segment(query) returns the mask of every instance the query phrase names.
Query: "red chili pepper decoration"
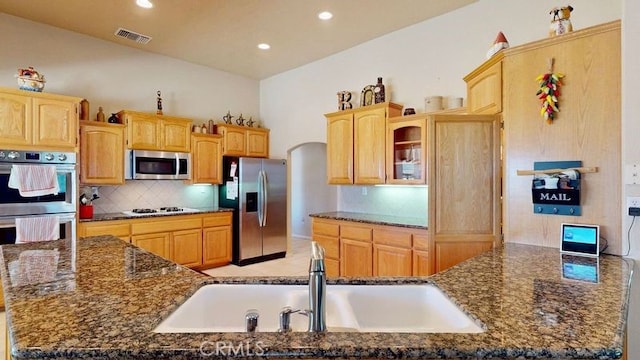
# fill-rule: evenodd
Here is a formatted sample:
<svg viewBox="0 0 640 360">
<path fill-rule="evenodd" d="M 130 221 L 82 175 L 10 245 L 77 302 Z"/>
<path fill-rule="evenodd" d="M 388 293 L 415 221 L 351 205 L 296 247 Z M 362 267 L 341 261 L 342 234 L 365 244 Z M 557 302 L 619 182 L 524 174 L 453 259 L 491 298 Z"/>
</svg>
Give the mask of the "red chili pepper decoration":
<svg viewBox="0 0 640 360">
<path fill-rule="evenodd" d="M 542 106 L 540 113 L 550 125 L 555 117 L 555 113 L 560 111 L 559 106 L 560 87 L 562 84 L 561 79 L 565 76 L 560 73 L 555 73 L 552 71 L 553 63 L 553 59 L 551 59 L 549 73 L 539 75 L 536 79 L 540 84 L 540 88 L 535 95 L 542 100 Z"/>
</svg>

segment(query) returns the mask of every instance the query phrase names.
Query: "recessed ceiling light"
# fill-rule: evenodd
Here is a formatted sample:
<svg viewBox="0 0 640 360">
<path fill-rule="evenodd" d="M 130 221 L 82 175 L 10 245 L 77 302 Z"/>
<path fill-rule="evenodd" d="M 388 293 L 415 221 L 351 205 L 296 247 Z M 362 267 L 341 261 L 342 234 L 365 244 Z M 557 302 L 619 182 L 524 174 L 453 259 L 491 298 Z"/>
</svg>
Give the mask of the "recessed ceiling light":
<svg viewBox="0 0 640 360">
<path fill-rule="evenodd" d="M 262 50 L 266 50 L 270 49 L 270 45 L 266 43 L 260 43 L 262 44 L 258 44 L 258 48 Z"/>
<path fill-rule="evenodd" d="M 333 16 L 333 14 L 327 11 L 324 11 L 318 14 L 318 18 L 322 20 L 328 20 L 332 18 Z"/>
<path fill-rule="evenodd" d="M 152 8 L 153 6 L 153 4 L 148 0 L 136 0 L 136 4 L 140 7 L 145 8 Z"/>
</svg>

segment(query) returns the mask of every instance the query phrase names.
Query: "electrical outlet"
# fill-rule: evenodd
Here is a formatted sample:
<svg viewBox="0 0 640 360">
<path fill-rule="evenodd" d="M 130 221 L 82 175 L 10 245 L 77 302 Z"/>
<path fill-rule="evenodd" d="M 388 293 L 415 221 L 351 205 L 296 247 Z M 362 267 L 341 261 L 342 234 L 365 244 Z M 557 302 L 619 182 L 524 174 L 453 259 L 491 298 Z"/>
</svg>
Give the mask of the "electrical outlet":
<svg viewBox="0 0 640 360">
<path fill-rule="evenodd" d="M 639 209 L 634 211 L 640 211 L 640 197 L 627 197 L 627 214 L 630 215 L 631 215 L 632 211 L 629 209 L 634 208 Z"/>
<path fill-rule="evenodd" d="M 92 186 L 91 188 L 92 192 L 92 196 L 99 196 L 98 187 L 96 186 Z"/>
<path fill-rule="evenodd" d="M 363 196 L 366 196 L 367 194 L 367 187 L 365 186 L 363 186 L 361 190 Z"/>
</svg>

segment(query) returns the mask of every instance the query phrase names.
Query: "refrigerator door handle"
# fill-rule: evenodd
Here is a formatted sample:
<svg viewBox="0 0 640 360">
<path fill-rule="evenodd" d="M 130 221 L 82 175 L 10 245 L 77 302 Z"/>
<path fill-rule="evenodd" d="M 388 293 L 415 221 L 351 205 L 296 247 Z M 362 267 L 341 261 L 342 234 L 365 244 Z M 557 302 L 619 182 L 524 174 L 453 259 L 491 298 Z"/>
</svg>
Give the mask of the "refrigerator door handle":
<svg viewBox="0 0 640 360">
<path fill-rule="evenodd" d="M 258 173 L 258 179 L 257 183 L 258 187 L 257 202 L 258 202 L 257 206 L 258 224 L 259 227 L 262 227 L 263 219 L 263 214 L 262 209 L 263 211 L 262 186 L 262 172 L 261 169 Z"/>
<path fill-rule="evenodd" d="M 267 224 L 268 195 L 267 186 L 267 177 L 266 173 L 262 170 L 260 172 L 260 180 L 262 203 L 262 215 L 261 226 L 266 226 Z"/>
</svg>

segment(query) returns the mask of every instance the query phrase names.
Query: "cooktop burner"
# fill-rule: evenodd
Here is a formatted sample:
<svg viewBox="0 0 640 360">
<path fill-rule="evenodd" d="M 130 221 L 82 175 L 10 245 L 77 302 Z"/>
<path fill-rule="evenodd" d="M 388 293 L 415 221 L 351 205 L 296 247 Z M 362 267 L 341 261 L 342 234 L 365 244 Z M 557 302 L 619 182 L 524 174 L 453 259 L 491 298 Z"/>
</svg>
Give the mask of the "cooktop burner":
<svg viewBox="0 0 640 360">
<path fill-rule="evenodd" d="M 201 212 L 197 209 L 188 208 L 174 207 L 161 207 L 159 208 L 136 208 L 129 211 L 123 211 L 124 214 L 132 216 L 153 215 L 160 215 L 180 212 L 182 213 L 186 213 Z"/>
<path fill-rule="evenodd" d="M 158 212 L 156 209 L 144 208 L 135 208 L 137 209 L 132 209 L 131 212 L 141 214 L 155 213 Z"/>
</svg>

